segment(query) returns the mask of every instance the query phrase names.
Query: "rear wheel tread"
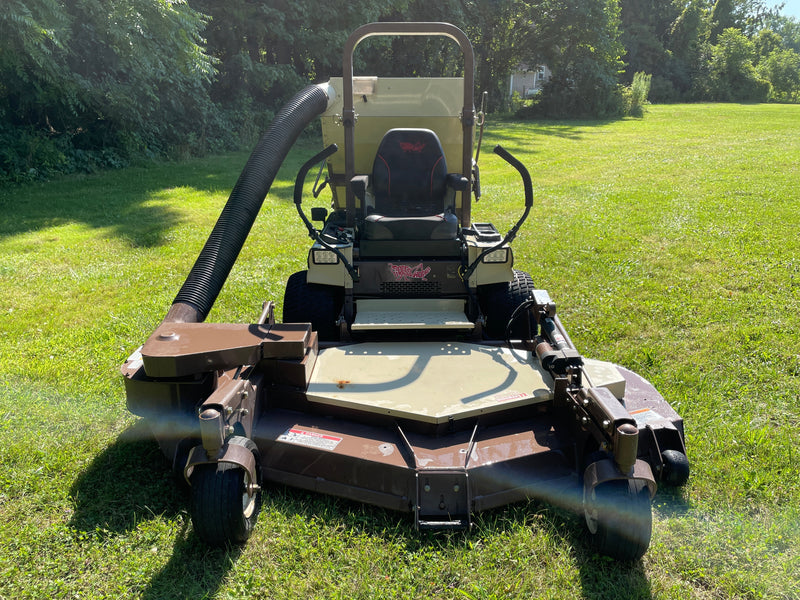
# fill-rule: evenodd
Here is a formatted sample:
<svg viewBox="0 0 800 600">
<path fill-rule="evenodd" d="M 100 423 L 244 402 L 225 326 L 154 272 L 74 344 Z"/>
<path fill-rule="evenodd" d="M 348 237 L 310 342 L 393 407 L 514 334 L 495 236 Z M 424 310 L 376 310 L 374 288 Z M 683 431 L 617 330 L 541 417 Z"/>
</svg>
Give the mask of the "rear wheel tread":
<svg viewBox="0 0 800 600">
<path fill-rule="evenodd" d="M 504 339 L 506 334 L 506 327 L 513 312 L 521 303 L 528 299 L 535 288 L 532 277 L 526 272 L 514 268 L 513 279 L 509 282 L 485 285 L 478 288 L 479 299 L 482 311 L 486 319 L 486 331 L 489 338 L 494 339 Z M 522 321 L 510 330 L 512 337 L 522 337 L 528 333 L 523 330 Z"/>
<path fill-rule="evenodd" d="M 338 333 L 337 320 L 339 316 L 343 302 L 343 290 L 332 286 L 316 284 L 309 284 L 307 280 L 308 270 L 293 273 L 287 281 L 283 302 L 283 323 L 303 323 L 310 322 L 317 333 L 322 341 L 338 341 Z"/>
</svg>

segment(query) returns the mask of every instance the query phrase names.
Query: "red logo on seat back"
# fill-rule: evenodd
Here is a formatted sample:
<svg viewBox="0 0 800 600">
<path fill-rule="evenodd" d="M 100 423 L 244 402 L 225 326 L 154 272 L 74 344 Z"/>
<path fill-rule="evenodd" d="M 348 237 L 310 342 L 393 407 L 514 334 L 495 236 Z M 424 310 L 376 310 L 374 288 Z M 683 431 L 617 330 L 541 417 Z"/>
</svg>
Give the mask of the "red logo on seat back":
<svg viewBox="0 0 800 600">
<path fill-rule="evenodd" d="M 426 145 L 424 142 L 414 142 L 416 143 L 408 142 L 399 142 L 399 145 L 402 151 L 407 153 L 410 152 L 417 153 L 421 153 L 424 149 Z"/>
</svg>

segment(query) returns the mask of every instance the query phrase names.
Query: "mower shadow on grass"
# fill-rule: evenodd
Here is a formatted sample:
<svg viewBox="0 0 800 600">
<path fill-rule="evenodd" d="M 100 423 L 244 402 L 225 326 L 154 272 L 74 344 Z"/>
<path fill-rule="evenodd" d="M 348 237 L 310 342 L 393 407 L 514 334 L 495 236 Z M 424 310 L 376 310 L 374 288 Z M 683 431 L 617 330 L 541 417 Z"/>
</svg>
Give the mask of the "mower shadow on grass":
<svg viewBox="0 0 800 600">
<path fill-rule="evenodd" d="M 616 121 L 615 119 L 605 119 L 566 121 L 543 119 L 524 120 L 500 118 L 496 122 L 503 125 L 501 134 L 498 128 L 488 128 L 485 134 L 486 138 L 493 143 L 500 143 L 510 151 L 514 148 L 514 142 L 520 142 L 519 150 L 530 151 L 530 139 L 553 137 L 581 142 L 592 129 L 606 126 Z M 518 130 L 523 133 L 515 135 Z M 527 146 L 522 142 L 528 142 Z"/>
<path fill-rule="evenodd" d="M 557 546 L 570 555 L 581 586 L 581 598 L 609 598 L 646 600 L 652 598 L 651 587 L 641 559 L 634 561 L 620 561 L 598 554 L 594 548 L 582 517 L 569 510 L 531 499 L 528 503 L 521 503 L 479 515 L 476 519 L 475 530 L 469 534 L 469 538 L 479 539 L 484 536 L 503 532 L 521 523 L 535 530 L 534 535 L 541 531 L 556 543 L 547 543 L 544 552 L 552 551 L 549 546 Z M 551 561 L 550 557 L 542 557 L 540 563 L 545 571 Z M 524 580 L 527 571 L 521 569 L 519 577 Z M 535 565 L 538 559 L 534 556 L 530 562 Z M 557 564 L 560 559 L 551 559 Z"/>
<path fill-rule="evenodd" d="M 155 517 L 179 523 L 180 527 L 167 564 L 150 580 L 142 594 L 141 598 L 186 598 L 213 597 L 227 573 L 241 553 L 241 548 L 212 549 L 202 543 L 189 525 L 190 521 L 186 512 L 188 493 L 185 485 L 175 484 L 180 477 L 171 471 L 145 423 L 141 419 L 121 433 L 113 444 L 97 455 L 89 467 L 75 480 L 69 492 L 76 505 L 69 525 L 76 530 L 107 538 L 127 535 Z"/>
<path fill-rule="evenodd" d="M 581 598 L 614 598 L 620 600 L 647 600 L 653 597 L 650 582 L 645 571 L 642 559 L 631 561 L 618 561 L 597 553 L 582 517 L 571 511 L 538 504 L 533 500 L 532 505 L 537 505 L 535 526 L 554 538 L 561 541 L 572 557 L 581 587 Z"/>
<path fill-rule="evenodd" d="M 123 534 L 135 529 L 140 522 L 149 520 L 157 514 L 172 518 L 184 509 L 186 493 L 182 486 L 176 486 L 176 476 L 171 472 L 149 430 L 143 422 L 138 421 L 121 433 L 116 441 L 96 456 L 90 465 L 75 481 L 69 492 L 75 503 L 75 510 L 69 526 L 81 531 L 92 532 L 103 532 L 108 535 Z"/>
<path fill-rule="evenodd" d="M 528 523 L 538 531 L 544 532 L 570 555 L 580 584 L 582 598 L 614 598 L 620 600 L 647 600 L 653 597 L 651 586 L 642 559 L 631 561 L 619 561 L 597 553 L 582 517 L 570 510 L 531 500 L 527 505 L 522 503 L 515 507 L 507 508 L 511 516 L 503 517 L 500 530 L 509 523 Z"/>
<path fill-rule="evenodd" d="M 229 571 L 236 563 L 244 547 L 233 547 L 228 549 L 208 548 L 193 531 L 186 532 L 190 522 L 187 520 L 173 548 L 172 554 L 166 565 L 149 582 L 139 597 L 143 600 L 156 600 L 192 598 L 214 598 Z"/>
</svg>

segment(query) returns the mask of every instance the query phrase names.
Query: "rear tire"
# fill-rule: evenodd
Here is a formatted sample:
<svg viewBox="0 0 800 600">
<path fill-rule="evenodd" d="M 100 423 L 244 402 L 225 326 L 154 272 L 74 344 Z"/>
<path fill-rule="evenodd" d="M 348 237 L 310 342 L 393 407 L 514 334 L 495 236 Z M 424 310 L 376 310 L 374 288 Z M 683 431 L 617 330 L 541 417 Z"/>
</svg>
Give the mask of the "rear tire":
<svg viewBox="0 0 800 600">
<path fill-rule="evenodd" d="M 261 485 L 260 455 L 254 441 L 243 437 L 232 437 L 228 443 L 244 446 L 255 454 L 257 481 L 251 482 L 248 473 L 236 464 L 224 462 L 198 465 L 194 469 L 191 476 L 191 516 L 194 529 L 200 538 L 206 543 L 213 546 L 227 546 L 244 543 L 250 536 L 259 514 L 261 505 L 261 494 L 260 489 L 251 494 L 246 493 L 251 484 Z"/>
<path fill-rule="evenodd" d="M 587 528 L 599 553 L 621 561 L 632 561 L 640 559 L 649 547 L 652 533 L 652 510 L 649 489 L 642 480 L 612 480 L 598 485 L 584 498 L 584 512 Z"/>
<path fill-rule="evenodd" d="M 486 319 L 486 335 L 492 339 L 506 339 L 506 327 L 515 309 L 522 303 L 528 299 L 535 288 L 532 278 L 528 273 L 514 269 L 513 274 L 513 279 L 506 283 L 492 284 L 478 287 L 478 292 L 481 309 Z M 524 315 L 514 325 L 511 329 L 511 339 L 520 339 L 530 337 Z"/>
<path fill-rule="evenodd" d="M 343 303 L 343 290 L 334 286 L 307 283 L 307 270 L 292 274 L 287 281 L 283 302 L 283 323 L 311 323 L 313 328 L 318 334 L 321 341 L 339 341 L 339 332 L 337 323 Z"/>
</svg>

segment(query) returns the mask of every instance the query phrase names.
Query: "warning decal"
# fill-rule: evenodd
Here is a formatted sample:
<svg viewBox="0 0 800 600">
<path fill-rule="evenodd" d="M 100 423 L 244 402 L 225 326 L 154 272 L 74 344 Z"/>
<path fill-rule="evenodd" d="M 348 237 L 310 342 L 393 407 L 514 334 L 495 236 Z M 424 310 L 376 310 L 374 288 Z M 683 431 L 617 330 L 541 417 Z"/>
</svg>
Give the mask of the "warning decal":
<svg viewBox="0 0 800 600">
<path fill-rule="evenodd" d="M 637 425 L 641 426 L 653 421 L 662 420 L 664 417 L 652 409 L 647 408 L 634 411 L 630 413 L 636 421 Z"/>
<path fill-rule="evenodd" d="M 506 402 L 528 398 L 529 394 L 523 392 L 519 392 L 511 390 L 502 394 L 498 394 L 491 399 L 499 403 Z"/>
<path fill-rule="evenodd" d="M 290 428 L 284 433 L 277 437 L 277 441 L 289 443 L 326 450 L 334 450 L 342 440 L 343 438 L 320 433 L 307 431 L 293 428 Z"/>
</svg>

